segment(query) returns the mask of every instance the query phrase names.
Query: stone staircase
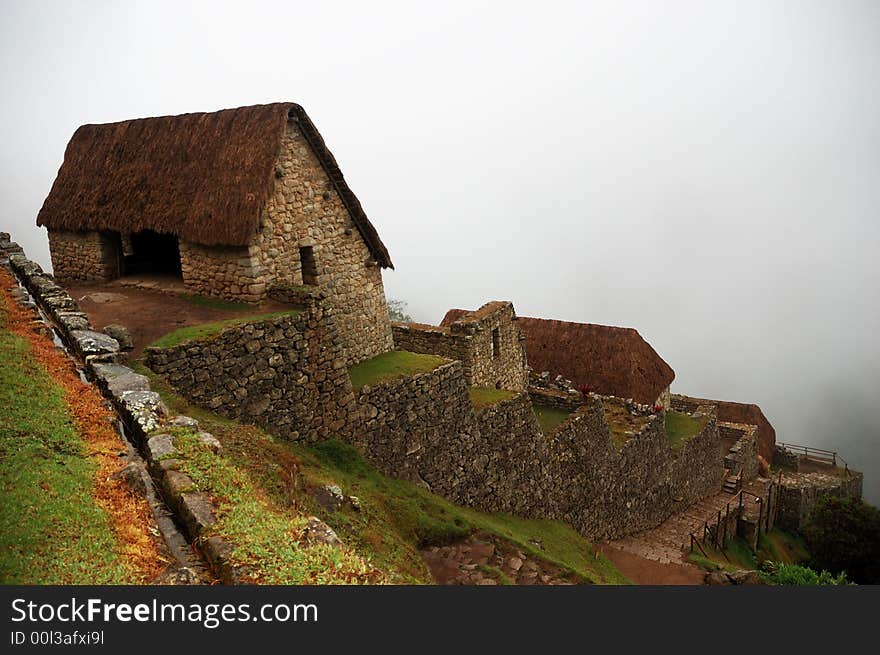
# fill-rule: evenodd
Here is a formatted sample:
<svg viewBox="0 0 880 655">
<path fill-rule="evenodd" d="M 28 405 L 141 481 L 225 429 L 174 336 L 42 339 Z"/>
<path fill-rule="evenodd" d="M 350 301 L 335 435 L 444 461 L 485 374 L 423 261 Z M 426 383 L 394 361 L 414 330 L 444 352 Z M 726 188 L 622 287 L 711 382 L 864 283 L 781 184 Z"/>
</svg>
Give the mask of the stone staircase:
<svg viewBox="0 0 880 655">
<path fill-rule="evenodd" d="M 690 533 L 702 535 L 705 523 L 714 524 L 719 513 L 725 514 L 729 506 L 729 512 L 738 511 L 738 498 L 725 490 L 722 490 L 684 509 L 671 517 L 655 528 L 627 537 L 610 542 L 611 546 L 653 561 L 679 564 L 685 561 L 686 552 L 690 545 Z M 769 480 L 758 479 L 744 484 L 742 488 L 751 493 L 765 497 Z M 755 502 L 746 498 L 745 502 L 750 505 Z"/>
</svg>

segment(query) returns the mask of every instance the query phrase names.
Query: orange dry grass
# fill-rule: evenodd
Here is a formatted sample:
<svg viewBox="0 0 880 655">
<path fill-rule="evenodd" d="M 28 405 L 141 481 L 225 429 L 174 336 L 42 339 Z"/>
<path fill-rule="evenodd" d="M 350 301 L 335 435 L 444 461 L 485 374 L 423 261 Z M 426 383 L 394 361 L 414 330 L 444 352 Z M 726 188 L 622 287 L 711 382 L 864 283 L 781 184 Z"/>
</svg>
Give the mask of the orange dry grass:
<svg viewBox="0 0 880 655">
<path fill-rule="evenodd" d="M 86 455 L 96 462 L 93 494 L 97 503 L 110 517 L 112 529 L 120 544 L 125 560 L 141 581 L 148 582 L 158 574 L 166 561 L 159 553 L 154 518 L 146 500 L 133 494 L 120 480 L 115 480 L 110 477 L 121 468 L 118 454 L 126 447 L 114 428 L 116 417 L 107 407 L 99 391 L 93 386 L 82 382 L 70 359 L 55 346 L 51 338 L 38 332 L 32 313 L 20 306 L 4 291 L 4 299 L 9 319 L 6 329 L 28 340 L 34 357 L 62 389 L 69 414 L 87 449 Z M 0 268 L 0 282 L 5 290 L 15 285 L 13 278 Z"/>
</svg>

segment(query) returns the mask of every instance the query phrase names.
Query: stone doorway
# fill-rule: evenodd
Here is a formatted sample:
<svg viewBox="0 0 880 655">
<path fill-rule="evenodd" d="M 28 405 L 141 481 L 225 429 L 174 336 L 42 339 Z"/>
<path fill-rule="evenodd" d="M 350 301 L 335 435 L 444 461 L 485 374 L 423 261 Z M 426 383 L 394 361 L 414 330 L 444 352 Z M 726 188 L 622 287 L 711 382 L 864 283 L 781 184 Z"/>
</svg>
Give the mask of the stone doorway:
<svg viewBox="0 0 880 655">
<path fill-rule="evenodd" d="M 174 235 L 161 233 L 150 230 L 145 230 L 128 235 L 121 239 L 121 247 L 124 255 L 123 276 L 159 276 L 182 279 L 182 272 L 178 238 Z"/>
</svg>

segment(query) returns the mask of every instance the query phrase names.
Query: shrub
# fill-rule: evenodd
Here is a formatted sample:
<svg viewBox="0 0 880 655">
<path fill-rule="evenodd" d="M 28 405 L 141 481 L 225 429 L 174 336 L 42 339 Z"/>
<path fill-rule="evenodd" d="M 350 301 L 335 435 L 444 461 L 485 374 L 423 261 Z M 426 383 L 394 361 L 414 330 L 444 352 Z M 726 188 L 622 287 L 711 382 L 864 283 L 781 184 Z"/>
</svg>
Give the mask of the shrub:
<svg viewBox="0 0 880 655">
<path fill-rule="evenodd" d="M 828 496 L 819 500 L 813 509 L 803 530 L 811 556 L 810 565 L 817 569 L 826 569 L 833 572 L 846 572 L 852 580 L 860 584 L 880 584 L 880 510 L 858 499 L 844 499 Z"/>
<path fill-rule="evenodd" d="M 767 561 L 762 564 L 761 575 L 764 580 L 772 584 L 806 586 L 833 586 L 850 584 L 845 572 L 836 576 L 825 570 L 818 572 L 808 567 L 798 565 L 780 564 Z"/>
</svg>

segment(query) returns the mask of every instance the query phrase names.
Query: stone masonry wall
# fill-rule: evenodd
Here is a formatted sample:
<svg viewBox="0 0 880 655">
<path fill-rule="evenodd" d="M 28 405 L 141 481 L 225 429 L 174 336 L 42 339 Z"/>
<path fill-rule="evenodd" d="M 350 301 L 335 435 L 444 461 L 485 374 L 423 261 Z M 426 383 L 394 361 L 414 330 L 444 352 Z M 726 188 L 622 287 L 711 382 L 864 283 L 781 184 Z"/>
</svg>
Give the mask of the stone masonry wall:
<svg viewBox="0 0 880 655">
<path fill-rule="evenodd" d="M 414 352 L 439 355 L 462 362 L 464 375 L 470 385 L 518 391 L 525 390 L 527 382 L 527 374 L 525 354 L 512 303 L 496 301 L 488 303 L 475 312 L 470 312 L 447 327 L 426 326 L 419 324 L 394 324 L 393 330 L 396 347 Z"/>
<path fill-rule="evenodd" d="M 275 189 L 262 213 L 259 229 L 247 247 L 206 247 L 183 240 L 179 244 L 184 283 L 197 294 L 258 303 L 276 286 L 300 286 L 304 284 L 299 247 L 311 247 L 317 270 L 316 286 L 326 295 L 325 306 L 332 309 L 347 364 L 353 364 L 393 349 L 393 341 L 380 268 L 359 233 L 342 201 L 296 123 L 289 121 L 275 169 Z"/>
<path fill-rule="evenodd" d="M 827 474 L 819 472 L 807 473 L 793 473 L 785 472 L 782 476 L 779 491 L 776 524 L 785 530 L 798 531 L 803 527 L 817 501 L 824 496 L 834 496 L 842 498 L 862 498 L 863 473 L 852 472 L 848 475 L 844 474 Z"/>
<path fill-rule="evenodd" d="M 106 236 L 96 231 L 75 232 L 54 230 L 49 229 L 48 236 L 54 276 L 60 280 L 79 280 L 88 281 L 112 279 L 117 273 L 118 267 L 116 252 Z"/>
<path fill-rule="evenodd" d="M 756 432 L 756 426 L 726 422 L 718 422 L 719 429 L 722 439 L 733 440 L 734 442 L 729 451 L 724 457 L 724 466 L 734 474 L 741 470 L 743 481 L 754 480 L 758 475 L 759 470 L 758 451 L 758 438 Z"/>
<path fill-rule="evenodd" d="M 200 295 L 218 297 L 249 302 L 259 302 L 265 294 L 267 286 L 266 278 L 257 269 L 247 247 L 208 247 L 180 239 L 179 246 L 183 281 L 188 288 Z"/>
<path fill-rule="evenodd" d="M 145 365 L 163 376 L 182 394 L 194 402 L 229 418 L 242 420 L 264 426 L 272 432 L 289 439 L 314 441 L 335 436 L 343 436 L 349 415 L 348 407 L 354 400 L 342 348 L 334 343 L 335 326 L 329 311 L 321 307 L 318 299 L 312 299 L 303 312 L 230 328 L 211 339 L 184 343 L 171 348 L 148 348 L 145 352 Z"/>
</svg>

